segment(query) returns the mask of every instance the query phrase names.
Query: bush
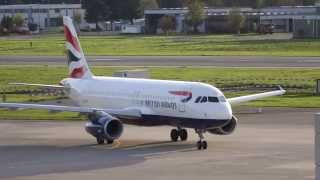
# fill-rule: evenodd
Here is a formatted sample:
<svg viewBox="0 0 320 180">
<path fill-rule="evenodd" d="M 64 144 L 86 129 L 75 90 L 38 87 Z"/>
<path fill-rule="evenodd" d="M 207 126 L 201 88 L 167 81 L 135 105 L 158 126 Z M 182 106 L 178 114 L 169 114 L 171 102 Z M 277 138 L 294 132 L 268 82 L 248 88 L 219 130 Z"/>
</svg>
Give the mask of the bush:
<svg viewBox="0 0 320 180">
<path fill-rule="evenodd" d="M 17 14 L 13 17 L 13 24 L 17 25 L 15 26 L 18 27 L 22 27 L 24 23 L 24 17 L 20 14 L 19 13 Z"/>
<path fill-rule="evenodd" d="M 167 36 L 169 31 L 174 29 L 175 27 L 175 21 L 173 17 L 169 16 L 165 15 L 167 16 L 164 16 L 160 19 L 159 24 L 160 27 Z"/>
<path fill-rule="evenodd" d="M 243 26 L 245 21 L 245 16 L 242 15 L 240 11 L 240 10 L 241 9 L 235 8 L 231 10 L 228 17 L 228 22 L 231 29 L 234 33 L 239 34 L 240 34 L 240 30 Z"/>
</svg>

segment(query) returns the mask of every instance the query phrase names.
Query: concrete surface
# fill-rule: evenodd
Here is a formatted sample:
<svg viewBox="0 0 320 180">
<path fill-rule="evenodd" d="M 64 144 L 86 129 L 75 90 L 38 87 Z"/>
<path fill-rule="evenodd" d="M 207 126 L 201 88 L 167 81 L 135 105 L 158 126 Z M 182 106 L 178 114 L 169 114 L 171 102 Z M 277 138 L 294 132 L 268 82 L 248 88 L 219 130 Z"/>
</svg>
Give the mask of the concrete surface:
<svg viewBox="0 0 320 180">
<path fill-rule="evenodd" d="M 193 130 L 189 130 L 190 140 L 186 142 L 170 143 L 169 138 L 170 127 L 156 127 L 150 128 L 130 126 L 125 126 L 125 131 L 120 141 L 116 142 L 113 146 L 109 145 L 99 146 L 95 144 L 95 140 L 85 133 L 83 126 L 85 122 L 72 122 L 0 121 L 0 179 L 28 179 L 32 180 L 53 179 L 75 179 L 79 180 L 110 179 L 115 180 L 134 179 L 145 180 L 150 179 L 154 180 L 161 179 L 177 179 L 192 180 L 196 179 L 243 180 L 253 180 L 288 179 L 293 180 L 314 179 L 315 168 L 314 163 L 314 129 L 313 124 L 314 114 L 320 109 L 277 109 L 269 108 L 253 115 L 252 110 L 237 109 L 237 114 L 241 123 L 235 133 L 230 136 L 218 136 L 207 134 L 205 135 L 209 145 L 209 149 L 205 151 L 197 151 L 195 145 L 197 138 Z"/>
<path fill-rule="evenodd" d="M 229 56 L 185 56 L 187 57 L 179 56 L 111 56 L 89 56 L 87 58 L 90 65 L 120 66 L 206 66 L 229 67 L 313 67 L 320 67 L 320 57 L 257 57 L 251 56 L 247 57 Z M 42 57 L 38 56 L 0 56 L 0 64 L 29 64 L 54 65 L 56 64 L 65 65 L 67 61 L 65 56 L 46 56 Z"/>
<path fill-rule="evenodd" d="M 316 180 L 320 180 L 320 115 L 319 113 L 315 115 L 315 167 L 316 165 L 315 172 Z"/>
</svg>

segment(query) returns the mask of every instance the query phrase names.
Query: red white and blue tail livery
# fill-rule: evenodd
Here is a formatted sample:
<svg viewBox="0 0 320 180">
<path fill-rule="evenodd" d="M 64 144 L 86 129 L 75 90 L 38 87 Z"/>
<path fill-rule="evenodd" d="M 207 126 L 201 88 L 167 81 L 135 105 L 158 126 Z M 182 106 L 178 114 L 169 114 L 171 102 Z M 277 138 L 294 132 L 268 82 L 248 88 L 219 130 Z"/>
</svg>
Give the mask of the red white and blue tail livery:
<svg viewBox="0 0 320 180">
<path fill-rule="evenodd" d="M 119 139 L 123 131 L 123 123 L 131 124 L 141 126 L 160 126 L 164 125 L 176 127 L 170 133 L 171 140 L 176 141 L 179 139 L 183 141 L 187 140 L 188 136 L 187 128 L 194 129 L 200 139 L 197 143 L 197 149 L 207 149 L 207 142 L 203 140 L 203 133 L 207 132 L 217 135 L 227 135 L 232 133 L 236 129 L 238 121 L 232 111 L 231 105 L 237 104 L 263 98 L 285 94 L 285 91 L 280 86 L 278 90 L 268 92 L 226 99 L 223 93 L 217 88 L 209 84 L 194 82 L 163 80 L 124 78 L 94 76 L 90 71 L 85 58 L 76 32 L 71 19 L 68 17 L 63 17 L 69 68 L 70 72 L 69 77 L 61 81 L 60 85 L 51 85 L 20 83 L 14 83 L 17 85 L 26 85 L 65 90 L 69 98 L 76 102 L 78 106 L 64 106 L 35 104 L 13 103 L 0 103 L 0 108 L 19 109 L 41 109 L 53 111 L 64 111 L 85 113 L 88 114 L 88 122 L 85 128 L 88 133 L 97 139 L 98 144 L 111 143 L 115 140 Z"/>
<path fill-rule="evenodd" d="M 72 22 L 72 19 L 64 15 L 63 20 L 64 28 L 64 32 L 66 40 L 66 47 L 68 59 L 69 71 L 69 76 L 72 78 L 91 78 L 92 76 L 88 66 L 82 49 L 75 29 Z"/>
</svg>

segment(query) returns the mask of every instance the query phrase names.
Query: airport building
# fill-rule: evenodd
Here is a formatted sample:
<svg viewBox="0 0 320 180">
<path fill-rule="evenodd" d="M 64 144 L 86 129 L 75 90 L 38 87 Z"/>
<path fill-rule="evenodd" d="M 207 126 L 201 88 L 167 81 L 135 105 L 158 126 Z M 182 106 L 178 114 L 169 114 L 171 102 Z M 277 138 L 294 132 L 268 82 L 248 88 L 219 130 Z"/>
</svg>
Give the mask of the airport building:
<svg viewBox="0 0 320 180">
<path fill-rule="evenodd" d="M 275 28 L 274 32 L 292 32 L 295 38 L 320 38 L 320 4 L 316 4 L 315 6 L 295 6 L 275 7 L 259 9 L 245 8 L 239 8 L 241 14 L 245 16 L 246 20 L 242 32 L 248 32 L 253 31 L 254 25 L 265 24 L 272 24 Z M 171 8 L 169 9 L 155 9 L 145 10 L 146 27 L 146 32 L 150 34 L 160 33 L 159 20 L 165 15 L 172 16 L 175 20 L 175 32 L 180 33 L 188 32 L 191 28 L 186 25 L 185 19 L 188 9 L 184 8 Z M 228 24 L 228 16 L 232 8 L 205 8 L 206 19 L 203 22 L 198 28 L 199 32 L 208 33 L 223 33 L 230 32 Z"/>
<path fill-rule="evenodd" d="M 15 5 L 0 5 L 0 20 L 5 16 L 13 16 L 18 13 L 22 15 L 25 19 L 26 24 L 31 23 L 37 24 L 40 30 L 50 30 L 50 28 L 54 28 L 58 27 L 62 25 L 62 21 L 61 17 L 66 15 L 72 17 L 78 14 L 82 18 L 81 22 L 84 22 L 84 17 L 85 11 L 81 8 L 81 4 L 19 4 Z"/>
</svg>

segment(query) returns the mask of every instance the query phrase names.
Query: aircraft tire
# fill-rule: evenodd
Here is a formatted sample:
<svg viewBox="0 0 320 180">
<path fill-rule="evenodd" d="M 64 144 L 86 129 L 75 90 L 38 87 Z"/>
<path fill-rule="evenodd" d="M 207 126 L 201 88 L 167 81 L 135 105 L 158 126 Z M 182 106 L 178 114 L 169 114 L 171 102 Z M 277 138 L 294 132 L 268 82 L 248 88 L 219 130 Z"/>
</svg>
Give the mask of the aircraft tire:
<svg viewBox="0 0 320 180">
<path fill-rule="evenodd" d="M 113 144 L 114 140 L 107 140 L 107 144 Z"/>
<path fill-rule="evenodd" d="M 173 142 L 177 142 L 179 137 L 179 133 L 177 129 L 172 129 L 170 134 L 171 138 L 171 139 Z"/>
<path fill-rule="evenodd" d="M 103 138 L 99 137 L 96 138 L 98 144 L 101 145 L 105 143 L 105 140 Z"/>
<path fill-rule="evenodd" d="M 186 141 L 188 138 L 188 133 L 186 129 L 181 129 L 180 133 L 179 133 L 181 141 Z"/>
</svg>

